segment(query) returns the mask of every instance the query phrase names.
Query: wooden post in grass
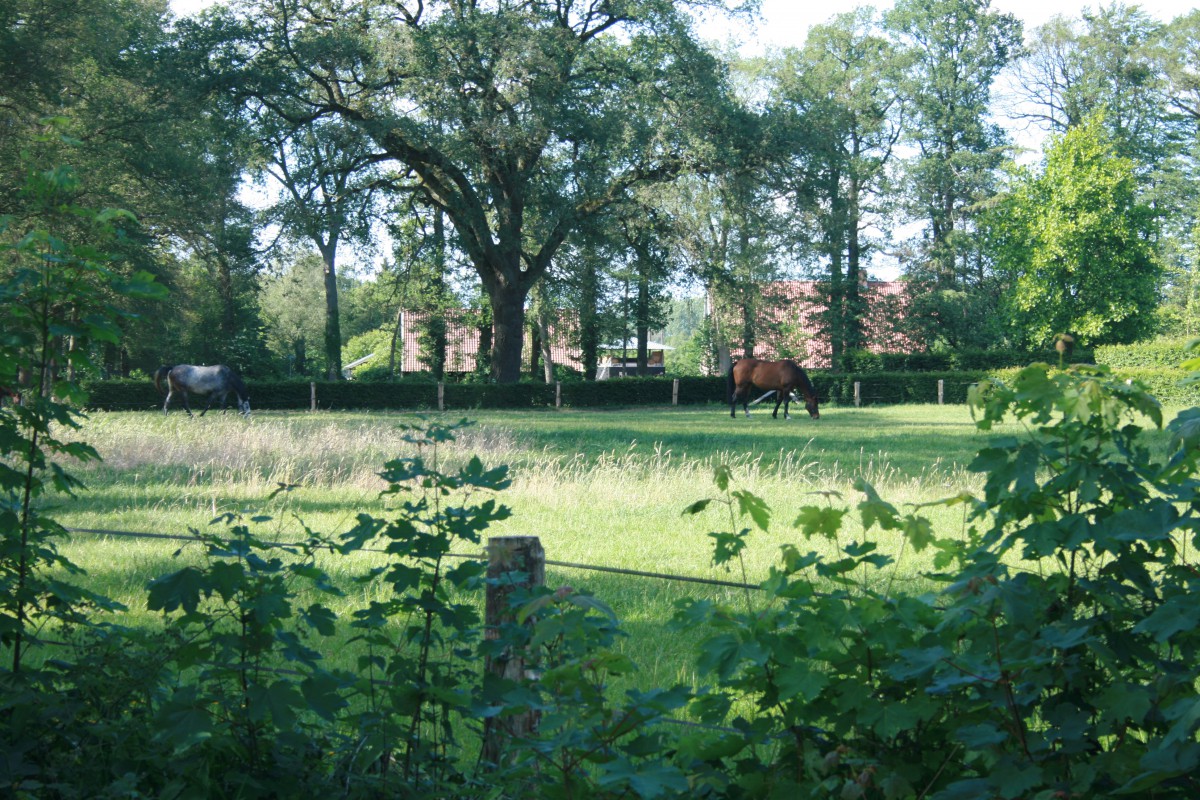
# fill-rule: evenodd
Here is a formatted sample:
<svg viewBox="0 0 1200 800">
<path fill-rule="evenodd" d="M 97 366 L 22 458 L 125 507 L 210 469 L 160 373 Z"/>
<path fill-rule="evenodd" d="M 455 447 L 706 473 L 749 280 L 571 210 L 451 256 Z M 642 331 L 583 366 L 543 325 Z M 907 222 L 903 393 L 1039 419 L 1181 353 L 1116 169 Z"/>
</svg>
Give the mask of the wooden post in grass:
<svg viewBox="0 0 1200 800">
<path fill-rule="evenodd" d="M 861 385 L 859 381 L 854 381 L 854 403 L 856 407 L 861 406 Z"/>
<path fill-rule="evenodd" d="M 940 405 L 944 404 L 944 379 L 938 379 L 938 404 Z"/>
<path fill-rule="evenodd" d="M 310 412 L 314 412 L 317 410 L 316 389 L 316 382 L 310 382 Z"/>
<path fill-rule="evenodd" d="M 556 408 L 561 408 L 561 382 L 556 380 L 555 385 L 555 396 L 556 400 L 555 404 Z"/>
<path fill-rule="evenodd" d="M 444 398 L 444 383 L 439 381 L 437 387 L 438 407 L 438 411 L 445 411 Z"/>
<path fill-rule="evenodd" d="M 678 378 L 673 380 L 672 401 L 672 405 L 677 407 L 679 396 L 679 388 L 680 382 Z"/>
<path fill-rule="evenodd" d="M 490 640 L 499 639 L 501 626 L 512 623 L 518 610 L 509 606 L 508 597 L 517 587 L 530 588 L 545 585 L 545 553 L 537 536 L 499 536 L 489 538 L 485 620 L 485 637 Z M 485 720 L 482 760 L 491 765 L 499 764 L 508 739 L 527 735 L 537 731 L 537 712 L 527 712 L 491 717 Z M 510 653 L 486 658 L 485 669 L 498 677 L 516 682 L 529 680 L 523 659 Z M 525 623 L 532 624 L 532 618 Z"/>
</svg>

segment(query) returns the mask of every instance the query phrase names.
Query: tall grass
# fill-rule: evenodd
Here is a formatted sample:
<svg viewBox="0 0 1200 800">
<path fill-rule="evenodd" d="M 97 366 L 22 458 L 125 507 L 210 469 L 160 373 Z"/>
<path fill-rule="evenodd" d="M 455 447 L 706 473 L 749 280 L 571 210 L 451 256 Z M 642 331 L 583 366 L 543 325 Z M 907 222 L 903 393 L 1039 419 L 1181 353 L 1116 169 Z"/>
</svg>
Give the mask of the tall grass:
<svg viewBox="0 0 1200 800">
<path fill-rule="evenodd" d="M 513 484 L 500 498 L 515 513 L 488 534 L 538 534 L 551 560 L 714 578 L 742 580 L 712 566 L 710 532 L 730 529 L 729 513 L 716 503 L 700 515 L 682 516 L 684 506 L 713 494 L 712 475 L 717 464 L 730 465 L 738 486 L 766 499 L 774 514 L 770 532 L 754 534 L 744 560 L 750 581 L 762 580 L 782 543 L 799 539 L 791 523 L 804 504 L 855 504 L 854 479 L 864 477 L 894 504 L 924 503 L 972 486 L 979 480 L 965 468 L 985 439 L 962 406 L 901 406 L 869 409 L 829 409 L 818 422 L 773 420 L 765 413 L 732 420 L 721 408 L 596 411 L 479 412 L 442 452 L 445 469 L 477 455 L 489 466 L 511 464 Z M 69 528 L 182 534 L 228 512 L 272 518 L 249 524 L 259 535 L 278 540 L 296 539 L 304 526 L 331 534 L 348 529 L 358 513 L 388 514 L 378 471 L 388 459 L 416 455 L 405 428 L 425 420 L 409 413 L 257 413 L 249 422 L 233 415 L 202 417 L 136 413 L 92 413 L 78 435 L 102 453 L 103 462 L 69 467 L 88 488 L 58 510 L 56 517 Z M 746 596 L 731 589 L 550 567 L 547 582 L 588 588 L 612 604 L 631 634 L 627 647 L 644 671 L 638 682 L 658 686 L 688 677 L 686 653 L 695 642 L 686 634 L 663 634 L 674 601 L 686 593 L 742 604 Z M 90 573 L 90 586 L 130 606 L 134 619 L 144 612 L 144 586 L 150 578 L 179 567 L 173 555 L 179 543 L 77 534 L 67 554 Z M 362 571 L 377 554 L 365 553 L 353 563 L 326 563 L 336 577 Z M 959 511 L 934 513 L 941 535 L 951 535 L 963 524 Z M 919 564 L 906 554 L 894 577 L 901 582 L 918 580 Z M 881 551 L 901 556 L 899 540 L 880 543 Z M 801 543 L 802 550 L 832 547 L 826 542 Z M 345 599 L 347 610 L 365 599 L 358 597 Z M 438 421 L 453 422 L 462 415 L 442 415 Z"/>
</svg>

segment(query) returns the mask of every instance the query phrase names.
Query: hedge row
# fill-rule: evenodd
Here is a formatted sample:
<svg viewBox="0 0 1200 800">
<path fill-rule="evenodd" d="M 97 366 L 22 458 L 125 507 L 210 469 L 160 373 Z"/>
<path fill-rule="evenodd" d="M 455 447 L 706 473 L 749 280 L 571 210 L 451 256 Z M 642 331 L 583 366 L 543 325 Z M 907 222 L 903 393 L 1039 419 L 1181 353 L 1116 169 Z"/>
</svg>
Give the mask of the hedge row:
<svg viewBox="0 0 1200 800">
<path fill-rule="evenodd" d="M 1180 339 L 1128 345 L 1106 345 L 1097 347 L 1095 351 L 1096 363 L 1107 365 L 1114 369 L 1151 368 L 1165 367 L 1171 369 L 1176 369 L 1191 356 L 1184 350 L 1189 340 Z"/>
<path fill-rule="evenodd" d="M 1017 367 L 995 370 L 843 373 L 814 371 L 810 374 L 822 404 L 854 405 L 854 383 L 859 383 L 859 399 L 863 405 L 938 402 L 938 380 L 943 381 L 943 399 L 948 404 L 965 403 L 969 386 L 990 374 L 1010 381 Z M 394 383 L 316 382 L 317 408 L 324 410 L 400 409 L 429 410 L 438 408 L 436 383 L 403 381 Z M 627 378 L 593 382 L 562 382 L 561 398 L 563 406 L 581 408 L 672 404 L 673 379 L 659 378 Z M 540 383 L 496 384 L 447 384 L 444 389 L 444 404 L 447 409 L 554 407 L 555 387 Z M 91 385 L 88 407 L 97 410 L 160 410 L 163 399 L 147 381 L 110 380 Z M 1187 373 L 1179 369 L 1115 369 L 1117 376 L 1138 379 L 1165 404 L 1200 404 L 1200 388 L 1178 386 Z M 248 382 L 253 409 L 309 409 L 312 400 L 309 382 L 261 382 Z M 678 404 L 685 405 L 728 402 L 725 377 L 680 377 Z M 205 401 L 198 400 L 192 409 L 199 412 Z"/>
<path fill-rule="evenodd" d="M 1058 364 L 1058 352 L 1049 349 L 1042 351 L 1024 351 L 997 349 L 982 350 L 961 350 L 949 353 L 876 353 L 865 351 L 857 351 L 843 355 L 843 362 L 848 373 L 944 372 L 980 371 L 1024 366 L 1036 362 Z M 1069 363 L 1094 363 L 1095 352 L 1078 347 L 1065 361 Z"/>
<path fill-rule="evenodd" d="M 950 372 L 839 374 L 814 371 L 811 375 L 822 403 L 853 404 L 853 382 L 860 381 L 862 403 L 936 402 L 938 378 L 945 379 L 945 401 L 949 403 L 965 402 L 967 384 L 978 380 L 981 373 Z M 386 383 L 332 382 L 316 382 L 317 408 L 324 410 L 382 409 L 430 410 L 438 408 L 437 383 L 419 381 Z M 673 399 L 673 378 L 628 378 L 591 382 L 562 382 L 561 401 L 567 407 L 606 407 L 671 404 Z M 449 409 L 550 407 L 555 404 L 555 387 L 540 383 L 496 384 L 446 384 L 444 388 L 444 405 Z M 162 407 L 163 397 L 146 381 L 112 380 L 90 385 L 88 407 L 97 410 L 156 410 Z M 311 407 L 311 385 L 307 382 L 249 381 L 251 404 L 254 409 L 307 409 Z M 725 377 L 684 377 L 679 379 L 678 404 L 685 405 L 728 402 Z M 192 404 L 194 412 L 202 409 L 206 401 L 200 398 Z"/>
</svg>

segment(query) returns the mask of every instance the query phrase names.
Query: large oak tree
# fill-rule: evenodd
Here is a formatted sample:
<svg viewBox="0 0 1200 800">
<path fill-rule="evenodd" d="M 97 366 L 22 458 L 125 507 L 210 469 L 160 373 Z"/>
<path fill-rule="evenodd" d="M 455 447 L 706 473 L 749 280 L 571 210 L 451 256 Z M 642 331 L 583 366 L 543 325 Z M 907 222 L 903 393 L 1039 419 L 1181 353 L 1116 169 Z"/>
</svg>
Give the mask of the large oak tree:
<svg viewBox="0 0 1200 800">
<path fill-rule="evenodd" d="M 691 169 L 710 167 L 736 149 L 724 144 L 739 127 L 733 105 L 726 99 L 720 63 L 697 43 L 687 11 L 699 6 L 724 6 L 717 0 L 609 0 L 540 2 L 444 0 L 421 2 L 263 0 L 247 5 L 243 36 L 226 38 L 228 48 L 216 53 L 217 63 L 236 67 L 231 87 L 256 96 L 292 122 L 331 118 L 365 133 L 392 166 L 450 220 L 489 297 L 494 321 L 492 376 L 503 383 L 519 379 L 526 297 L 580 222 L 623 199 L 637 186 L 670 180 Z"/>
</svg>

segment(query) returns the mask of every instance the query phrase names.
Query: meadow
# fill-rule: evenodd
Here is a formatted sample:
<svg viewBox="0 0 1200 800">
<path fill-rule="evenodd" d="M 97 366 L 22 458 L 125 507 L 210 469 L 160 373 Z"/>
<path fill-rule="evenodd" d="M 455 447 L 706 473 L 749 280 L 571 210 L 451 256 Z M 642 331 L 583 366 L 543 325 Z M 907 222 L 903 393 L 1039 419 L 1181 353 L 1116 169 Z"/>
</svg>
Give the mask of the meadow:
<svg viewBox="0 0 1200 800">
<path fill-rule="evenodd" d="M 396 499 L 383 497 L 380 470 L 389 459 L 415 455 L 411 426 L 469 421 L 435 456 L 446 471 L 477 455 L 487 467 L 509 465 L 513 484 L 497 498 L 513 510 L 510 518 L 492 526 L 487 535 L 537 534 L 549 560 L 753 583 L 762 581 L 786 541 L 805 551 L 833 547 L 828 541 L 805 542 L 792 524 L 803 505 L 855 505 L 854 481 L 862 477 L 901 510 L 977 487 L 981 479 L 965 467 L 992 435 L 977 431 L 966 406 L 909 405 L 824 409 L 820 419 L 775 420 L 766 410 L 732 420 L 724 407 L 593 410 L 478 411 L 465 414 L 257 412 L 248 420 L 232 414 L 91 413 L 76 436 L 96 448 L 103 460 L 67 466 L 87 487 L 55 509 L 55 518 L 76 532 L 63 551 L 89 574 L 83 583 L 130 607 L 130 618 L 152 624 L 145 610 L 145 585 L 199 552 L 174 541 L 137 539 L 82 531 L 128 531 L 169 535 L 207 529 L 219 515 L 236 514 L 266 540 L 295 541 L 308 529 L 332 535 L 348 530 L 360 512 L 384 517 Z M 547 569 L 547 584 L 587 589 L 612 606 L 630 635 L 623 646 L 642 669 L 636 682 L 651 686 L 688 679 L 694 641 L 687 634 L 664 632 L 676 599 L 690 595 L 744 604 L 749 599 L 740 590 L 555 566 Z M 717 494 L 712 473 L 721 464 L 731 467 L 735 488 L 759 495 L 773 511 L 769 531 L 755 531 L 737 571 L 713 567 L 711 533 L 750 525 L 716 502 L 700 515 L 682 515 L 684 507 Z M 918 585 L 921 563 L 896 540 L 878 544 L 899 560 L 888 581 Z M 925 509 L 941 536 L 953 536 L 963 525 L 961 509 Z M 361 570 L 375 555 L 365 553 L 323 564 L 337 579 Z M 858 537 L 862 529 L 851 520 L 845 527 L 847 537 Z"/>
</svg>

